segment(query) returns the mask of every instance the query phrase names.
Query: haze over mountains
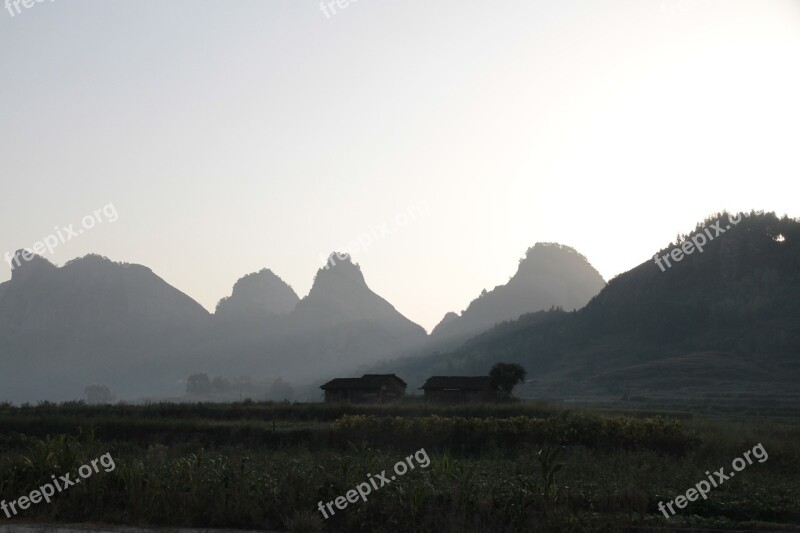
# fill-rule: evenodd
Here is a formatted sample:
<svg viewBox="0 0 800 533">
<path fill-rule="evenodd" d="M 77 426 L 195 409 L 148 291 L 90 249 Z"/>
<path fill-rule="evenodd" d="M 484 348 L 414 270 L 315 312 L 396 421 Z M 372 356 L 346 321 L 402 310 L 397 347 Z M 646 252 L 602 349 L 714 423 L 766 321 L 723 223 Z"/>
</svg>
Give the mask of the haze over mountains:
<svg viewBox="0 0 800 533">
<path fill-rule="evenodd" d="M 379 368 L 392 368 L 413 384 L 435 374 L 484 374 L 497 361 L 512 361 L 524 365 L 532 382 L 525 393 L 532 397 L 572 398 L 603 397 L 617 400 L 631 388 L 636 396 L 651 400 L 692 401 L 700 403 L 714 395 L 725 398 L 750 397 L 773 405 L 780 400 L 797 404 L 800 373 L 800 222 L 786 217 L 779 219 L 773 214 L 752 213 L 707 244 L 702 253 L 693 252 L 663 271 L 651 259 L 612 280 L 587 306 L 576 312 L 557 311 L 534 313 L 500 325 L 472 339 L 448 353 L 395 361 Z M 720 214 L 696 226 L 696 233 L 728 215 Z M 681 243 L 676 243 L 659 252 L 663 256 Z"/>
<path fill-rule="evenodd" d="M 432 339 L 442 344 L 455 344 L 486 330 L 500 322 L 518 318 L 521 314 L 558 307 L 568 310 L 581 308 L 606 285 L 602 277 L 585 258 L 572 248 L 553 243 L 539 243 L 529 249 L 520 263 L 517 271 L 507 284 L 498 286 L 489 292 L 485 291 L 460 314 L 448 313 L 431 333 Z"/>
<path fill-rule="evenodd" d="M 241 314 L 236 320 L 214 316 L 213 333 L 197 358 L 211 372 L 229 375 L 269 374 L 297 381 L 317 379 L 335 373 L 352 372 L 362 365 L 371 364 L 389 357 L 410 353 L 426 341 L 425 330 L 400 314 L 392 305 L 369 289 L 359 266 L 353 263 L 349 256 L 342 255 L 333 267 L 318 269 L 310 293 L 287 311 L 288 306 L 282 306 L 284 313 L 265 316 L 261 309 L 254 315 Z M 243 296 L 240 300 L 235 291 L 225 305 L 241 308 L 252 307 Z M 273 292 L 285 296 L 288 284 L 279 289 L 273 278 Z"/>
<path fill-rule="evenodd" d="M 180 381 L 196 371 L 235 379 L 242 376 L 280 377 L 300 385 L 369 369 L 400 374 L 412 387 L 434 374 L 484 375 L 495 361 L 521 362 L 536 383 L 528 386 L 530 396 L 554 396 L 587 393 L 619 395 L 623 383 L 633 382 L 641 394 L 654 396 L 724 386 L 747 390 L 756 383 L 787 391 L 800 375 L 800 347 L 800 222 L 756 212 L 697 252 L 663 272 L 650 259 L 606 284 L 585 258 L 566 246 L 540 243 L 529 249 L 509 283 L 481 293 L 461 315 L 449 314 L 430 335 L 370 289 L 360 267 L 347 256 L 318 271 L 309 294 L 302 299 L 274 273 L 266 269 L 241 277 L 213 315 L 144 266 L 118 263 L 93 254 L 58 267 L 38 256 L 14 269 L 12 279 L 0 287 L 0 401 L 68 400 L 80 398 L 86 385 L 106 384 L 122 399 L 181 396 L 184 386 Z"/>
<path fill-rule="evenodd" d="M 221 299 L 213 315 L 144 266 L 116 263 L 96 255 L 76 259 L 59 268 L 38 256 L 14 269 L 11 281 L 0 285 L 0 362 L 12 369 L 0 377 L 0 400 L 78 399 L 85 387 L 98 382 L 109 386 L 121 398 L 175 396 L 183 392 L 179 380 L 197 371 L 224 376 L 280 376 L 298 383 L 355 372 L 358 368 L 396 357 L 421 354 L 464 339 L 483 328 L 523 313 L 556 306 L 581 307 L 603 284 L 602 279 L 578 252 L 558 245 L 538 245 L 530 249 L 511 282 L 477 298 L 465 313 L 448 325 L 440 325 L 432 337 L 369 288 L 359 266 L 345 254 L 338 254 L 333 266 L 318 271 L 309 294 L 300 300 L 292 288 L 267 268 L 244 276 L 234 285 L 231 296 Z"/>
<path fill-rule="evenodd" d="M 174 386 L 174 371 L 189 364 L 184 360 L 198 336 L 211 321 L 211 315 L 199 304 L 165 282 L 145 266 L 114 263 L 95 254 L 69 262 L 59 269 L 42 257 L 34 257 L 30 262 L 22 261 L 13 271 L 11 280 L 0 285 L 0 363 L 3 367 L 0 383 L 0 396 L 9 400 L 78 399 L 82 394 L 83 388 L 94 383 L 113 385 L 121 397 L 145 396 L 156 390 L 162 391 Z"/>
</svg>

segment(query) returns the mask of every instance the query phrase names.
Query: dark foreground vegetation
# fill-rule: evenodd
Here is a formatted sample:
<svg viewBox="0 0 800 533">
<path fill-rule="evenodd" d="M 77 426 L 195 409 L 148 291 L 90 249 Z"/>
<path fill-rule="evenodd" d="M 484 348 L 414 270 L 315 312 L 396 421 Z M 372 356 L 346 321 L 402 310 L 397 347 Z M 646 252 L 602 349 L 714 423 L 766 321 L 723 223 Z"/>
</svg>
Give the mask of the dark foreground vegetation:
<svg viewBox="0 0 800 533">
<path fill-rule="evenodd" d="M 317 404 L 260 404 L 246 403 L 216 405 L 87 406 L 82 404 L 0 407 L 0 496 L 9 502 L 29 493 L 57 475 L 76 472 L 80 466 L 110 451 L 117 466 L 112 472 L 101 472 L 58 495 L 51 502 L 34 505 L 13 519 L 22 522 L 91 522 L 147 526 L 219 527 L 299 531 L 602 531 L 695 528 L 742 530 L 800 530 L 800 426 L 789 423 L 697 420 L 680 413 L 571 411 L 540 404 L 512 404 L 442 407 L 411 403 L 386 406 L 336 406 Z M 344 495 L 372 474 L 379 473 L 423 447 L 432 459 L 429 468 L 413 470 L 325 521 L 316 506 Z M 735 477 L 667 520 L 658 509 L 659 501 L 668 502 L 706 478 L 705 472 L 725 467 L 759 442 L 770 455 L 767 461 L 750 465 Z"/>
</svg>

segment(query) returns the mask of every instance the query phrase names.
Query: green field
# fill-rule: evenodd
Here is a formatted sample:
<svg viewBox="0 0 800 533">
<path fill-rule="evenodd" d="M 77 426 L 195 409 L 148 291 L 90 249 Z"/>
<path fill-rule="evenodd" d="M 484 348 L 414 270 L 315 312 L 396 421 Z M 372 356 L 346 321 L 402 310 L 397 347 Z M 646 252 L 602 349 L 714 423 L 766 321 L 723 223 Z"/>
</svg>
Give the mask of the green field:
<svg viewBox="0 0 800 533">
<path fill-rule="evenodd" d="M 800 424 L 789 422 L 702 419 L 685 412 L 651 411 L 571 410 L 539 403 L 438 407 L 414 401 L 382 406 L 349 406 L 269 403 L 116 405 L 92 407 L 80 403 L 0 408 L 0 493 L 7 502 L 22 497 L 57 475 L 76 472 L 80 466 L 110 451 L 117 468 L 100 472 L 54 497 L 52 502 L 34 505 L 5 523 L 97 523 L 148 526 L 218 527 L 286 531 L 564 531 L 673 530 L 687 527 L 728 530 L 800 530 Z M 417 468 L 325 520 L 316 505 L 334 499 L 424 447 L 431 461 L 427 468 Z M 671 501 L 721 467 L 731 471 L 731 462 L 761 442 L 769 458 L 749 465 L 735 476 L 668 519 L 658 510 L 658 501 Z"/>
</svg>

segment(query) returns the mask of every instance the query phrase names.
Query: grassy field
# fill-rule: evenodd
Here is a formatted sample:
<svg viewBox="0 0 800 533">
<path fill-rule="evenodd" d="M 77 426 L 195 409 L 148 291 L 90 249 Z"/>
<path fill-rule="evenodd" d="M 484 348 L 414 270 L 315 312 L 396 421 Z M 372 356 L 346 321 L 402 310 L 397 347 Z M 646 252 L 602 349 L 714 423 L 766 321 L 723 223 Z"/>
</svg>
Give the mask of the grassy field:
<svg viewBox="0 0 800 533">
<path fill-rule="evenodd" d="M 52 474 L 76 473 L 81 465 L 110 452 L 116 468 L 100 472 L 54 497 L 51 503 L 37 503 L 6 522 L 96 522 L 142 526 L 216 527 L 286 531 L 589 531 L 706 529 L 800 531 L 800 425 L 788 422 L 698 419 L 685 412 L 569 410 L 540 403 L 439 407 L 413 402 L 381 406 L 245 403 L 229 404 L 175 404 L 91 406 L 80 404 L 0 407 L 0 495 L 10 502 L 50 481 Z M 333 501 L 367 480 L 424 447 L 430 466 L 412 470 L 325 520 L 317 503 Z M 757 461 L 667 519 L 658 509 L 659 501 L 668 502 L 722 467 L 731 472 L 731 462 L 761 442 L 769 458 Z"/>
</svg>

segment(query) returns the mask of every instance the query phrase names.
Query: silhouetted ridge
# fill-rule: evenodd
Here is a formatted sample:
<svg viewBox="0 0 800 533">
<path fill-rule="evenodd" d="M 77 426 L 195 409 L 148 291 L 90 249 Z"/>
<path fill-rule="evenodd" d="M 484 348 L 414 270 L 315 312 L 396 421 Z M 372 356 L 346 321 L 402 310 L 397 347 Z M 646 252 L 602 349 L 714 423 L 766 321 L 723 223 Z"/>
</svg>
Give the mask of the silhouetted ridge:
<svg viewBox="0 0 800 533">
<path fill-rule="evenodd" d="M 228 319 L 240 318 L 245 319 L 262 319 L 271 315 L 284 315 L 290 313 L 299 302 L 299 298 L 293 289 L 269 269 L 263 269 L 258 272 L 245 275 L 235 283 L 231 296 L 221 299 L 217 305 L 215 313 L 217 317 Z"/>
<path fill-rule="evenodd" d="M 309 326 L 322 327 L 345 322 L 371 321 L 383 324 L 392 328 L 399 327 L 424 336 L 424 330 L 403 316 L 388 302 L 369 289 L 359 266 L 346 254 L 331 254 L 337 258 L 334 265 L 319 269 L 315 277 L 314 283 L 308 295 L 299 302 L 293 314 L 294 318 Z"/>
<path fill-rule="evenodd" d="M 453 312 L 447 312 L 441 320 L 435 327 L 433 331 L 437 331 L 437 328 L 440 332 L 446 325 L 456 321 L 459 317 L 458 313 Z"/>
<path fill-rule="evenodd" d="M 334 254 L 325 268 L 319 269 L 309 294 L 298 302 L 292 289 L 268 270 L 245 276 L 235 286 L 232 296 L 221 301 L 211 329 L 203 337 L 202 347 L 195 358 L 198 369 L 213 375 L 262 375 L 266 373 L 293 381 L 317 379 L 321 376 L 356 371 L 358 367 L 405 353 L 411 347 L 420 345 L 426 338 L 424 330 L 398 312 L 385 300 L 369 289 L 360 268 L 347 256 Z M 280 307 L 271 306 L 278 297 L 283 299 Z"/>
<path fill-rule="evenodd" d="M 563 395 L 592 388 L 619 395 L 625 381 L 635 377 L 637 390 L 672 391 L 691 386 L 705 391 L 723 385 L 716 376 L 725 375 L 717 366 L 729 356 L 742 389 L 767 378 L 756 367 L 769 372 L 770 387 L 786 390 L 795 386 L 800 373 L 800 221 L 786 217 L 779 219 L 773 214 L 753 213 L 709 242 L 701 253 L 689 254 L 664 272 L 650 259 L 630 271 L 615 277 L 588 305 L 574 313 L 555 311 L 525 315 L 516 321 L 504 323 L 473 339 L 451 353 L 386 365 L 405 375 L 423 376 L 438 373 L 444 368 L 462 374 L 483 374 L 497 361 L 521 363 L 538 383 L 551 383 L 550 395 Z M 699 224 L 695 232 L 726 216 L 724 212 Z M 671 244 L 659 253 L 666 254 L 685 240 L 683 236 L 679 243 Z"/>
<path fill-rule="evenodd" d="M 349 254 L 332 253 L 326 267 L 320 268 L 316 274 L 313 285 L 307 298 L 340 298 L 345 296 L 348 291 L 369 291 L 364 277 L 359 265 L 353 263 Z"/>
<path fill-rule="evenodd" d="M 18 282 L 42 275 L 47 275 L 58 268 L 46 259 L 40 256 L 24 250 L 19 250 L 15 252 L 10 264 L 12 279 Z"/>
<path fill-rule="evenodd" d="M 603 278 L 589 263 L 586 258 L 572 248 L 554 243 L 538 243 L 527 250 L 525 257 L 521 259 L 516 273 L 506 285 L 501 285 L 488 292 L 484 291 L 460 316 L 449 312 L 432 332 L 431 337 L 436 340 L 463 340 L 489 328 L 500 322 L 515 319 L 523 314 L 558 307 L 570 310 L 582 307 L 606 285 Z"/>
<path fill-rule="evenodd" d="M 182 347 L 208 323 L 209 315 L 197 302 L 166 283 L 144 266 L 116 263 L 95 254 L 69 262 L 60 268 L 37 256 L 15 269 L 11 280 L 0 285 L 0 365 L 15 370 L 2 375 L 0 387 L 1 398 L 44 399 L 76 399 L 82 395 L 83 388 L 93 383 L 107 384 L 122 397 L 163 389 L 165 383 L 174 384 L 183 372 L 177 372 L 179 353 L 186 353 Z M 40 396 L 32 398 L 34 382 Z"/>
</svg>

